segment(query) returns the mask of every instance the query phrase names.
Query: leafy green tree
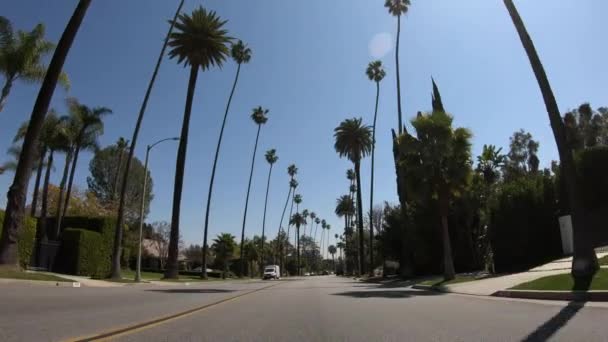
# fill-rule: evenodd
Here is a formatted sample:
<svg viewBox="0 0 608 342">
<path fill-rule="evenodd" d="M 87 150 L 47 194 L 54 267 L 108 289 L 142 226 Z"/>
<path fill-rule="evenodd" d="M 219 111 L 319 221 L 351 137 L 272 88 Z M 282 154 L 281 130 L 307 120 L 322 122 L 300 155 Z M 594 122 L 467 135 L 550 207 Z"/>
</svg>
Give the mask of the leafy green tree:
<svg viewBox="0 0 608 342">
<path fill-rule="evenodd" d="M 477 158 L 477 166 L 476 170 L 482 175 L 484 180 L 486 184 L 491 185 L 496 183 L 500 179 L 501 175 L 501 170 L 505 165 L 507 161 L 507 155 L 501 154 L 502 148 L 496 149 L 496 146 L 492 145 L 487 145 L 483 144 L 482 153 Z"/>
<path fill-rule="evenodd" d="M 5 77 L 5 82 L 0 95 L 0 112 L 2 111 L 7 102 L 9 94 L 15 81 L 20 80 L 29 83 L 37 83 L 42 82 L 45 76 L 47 68 L 41 60 L 55 49 L 55 45 L 44 38 L 45 32 L 45 26 L 40 23 L 36 25 L 32 31 L 26 32 L 19 30 L 14 32 L 10 20 L 0 15 L 0 73 Z M 66 73 L 60 73 L 58 82 L 68 90 L 70 85 Z"/>
<path fill-rule="evenodd" d="M 254 269 L 255 271 L 254 263 L 258 261 L 260 257 L 261 252 L 259 247 L 260 245 L 255 236 L 253 240 L 247 239 L 243 245 L 243 249 L 244 261 L 246 262 L 248 269 L 248 273 L 250 277 L 254 277 Z"/>
<path fill-rule="evenodd" d="M 23 227 L 27 189 L 31 174 L 31 170 L 36 158 L 37 141 L 41 133 L 46 115 L 66 58 L 88 8 L 92 0 L 80 0 L 59 41 L 53 55 L 34 105 L 22 146 L 22 150 L 16 170 L 14 179 L 7 196 L 7 205 L 3 222 L 3 228 L 0 238 L 0 265 L 7 265 L 13 268 L 19 268 L 17 243 L 20 231 Z M 6 36 L 6 30 L 0 30 L 0 35 Z"/>
<path fill-rule="evenodd" d="M 567 143 L 567 133 L 557 103 L 547 76 L 532 40 L 519 13 L 512 0 L 503 0 L 520 38 L 523 47 L 527 55 L 541 90 L 560 157 L 561 173 L 566 184 L 567 193 L 572 211 L 572 218 L 574 237 L 574 253 L 572 265 L 572 275 L 576 278 L 587 278 L 593 276 L 599 267 L 592 240 L 592 234 L 587 227 L 584 209 L 583 198 L 576 181 L 577 177 L 573 154 Z"/>
<path fill-rule="evenodd" d="M 118 167 L 115 173 L 114 177 L 114 181 L 112 189 L 112 199 L 115 201 L 118 188 L 119 180 L 121 176 L 122 172 L 123 164 L 123 159 L 124 155 L 128 148 L 129 144 L 128 140 L 123 137 L 119 137 L 116 143 L 116 146 L 119 152 L 117 157 L 118 159 Z"/>
<path fill-rule="evenodd" d="M 521 129 L 513 134 L 513 135 L 510 139 L 510 150 L 508 154 L 508 158 L 505 163 L 505 177 L 508 181 L 525 175 L 529 173 L 534 173 L 538 172 L 539 166 L 539 159 L 537 155 L 539 144 L 538 142 L 534 140 L 531 134 Z"/>
<path fill-rule="evenodd" d="M 222 267 L 222 278 L 225 279 L 227 274 L 229 270 L 229 261 L 234 257 L 237 246 L 234 236 L 228 233 L 222 233 L 217 236 L 213 241 L 211 248 L 215 255 L 216 260 Z"/>
<path fill-rule="evenodd" d="M 239 77 L 242 64 L 246 64 L 250 62 L 252 50 L 242 41 L 240 39 L 236 44 L 232 44 L 231 49 L 231 56 L 237 64 L 237 70 L 231 91 L 229 96 L 224 115 L 216 148 L 208 192 L 205 215 L 204 232 L 204 239 L 203 248 L 207 249 L 207 238 L 209 222 L 210 207 L 212 198 L 213 188 L 217 164 L 218 160 L 224 131 L 230 107 Z M 204 253 L 202 273 L 201 278 L 207 279 L 206 267 L 207 263 L 206 257 L 207 253 Z"/>
<path fill-rule="evenodd" d="M 192 268 L 196 268 L 201 266 L 202 264 L 202 246 L 196 244 L 194 245 L 190 245 L 186 248 L 184 249 L 183 253 Z"/>
<path fill-rule="evenodd" d="M 343 121 L 334 131 L 335 143 L 334 147 L 339 156 L 348 158 L 353 163 L 356 177 L 357 195 L 357 200 L 356 204 L 357 210 L 357 221 L 359 233 L 362 237 L 363 233 L 363 216 L 362 205 L 360 168 L 361 160 L 370 153 L 373 145 L 371 128 L 363 124 L 361 119 L 354 118 Z M 365 265 L 363 239 L 359 239 L 359 265 L 361 274 L 365 274 Z"/>
<path fill-rule="evenodd" d="M 244 267 L 245 267 L 243 251 L 243 245 L 245 237 L 245 231 L 247 214 L 248 208 L 249 198 L 255 163 L 255 159 L 261 128 L 268 120 L 267 115 L 270 110 L 264 109 L 260 106 L 253 109 L 253 113 L 251 114 L 251 118 L 258 128 L 257 131 L 252 158 L 251 166 L 247 190 L 244 209 L 241 239 L 241 253 L 240 257 L 241 261 L 241 269 L 240 276 L 244 275 Z"/>
<path fill-rule="evenodd" d="M 301 275 L 301 271 L 300 265 L 301 267 L 300 258 L 300 249 L 299 238 L 300 234 L 299 234 L 301 226 L 306 224 L 306 220 L 301 213 L 297 212 L 291 217 L 290 222 L 290 224 L 295 226 L 296 230 L 296 253 L 297 267 L 297 271 L 298 275 Z"/>
<path fill-rule="evenodd" d="M 67 186 L 66 199 L 63 208 L 62 217 L 65 216 L 68 207 L 74 179 L 78 158 L 81 151 L 86 150 L 94 151 L 98 149 L 98 144 L 97 140 L 100 135 L 103 134 L 104 126 L 102 118 L 106 115 L 113 113 L 110 109 L 105 107 L 95 107 L 91 108 L 78 102 L 75 98 L 71 98 L 67 101 L 71 119 L 74 121 L 75 128 L 77 131 L 74 143 L 73 157 L 69 179 Z M 118 163 L 118 170 L 121 166 L 121 163 Z"/>
<path fill-rule="evenodd" d="M 87 178 L 88 189 L 94 194 L 105 207 L 115 209 L 116 203 L 113 196 L 116 171 L 120 165 L 119 157 L 121 153 L 121 147 L 115 144 L 96 151 L 89 164 L 89 168 L 90 174 Z M 127 224 L 132 225 L 138 222 L 140 207 L 142 196 L 142 187 L 144 176 L 148 177 L 146 186 L 144 220 L 149 212 L 149 205 L 153 198 L 153 187 L 154 183 L 149 169 L 144 175 L 144 168 L 143 164 L 139 159 L 135 157 L 132 164 L 131 170 L 128 175 L 129 179 L 126 194 L 125 220 Z M 125 173 L 121 173 L 119 183 L 121 183 Z"/>
<path fill-rule="evenodd" d="M 229 53 L 229 44 L 232 38 L 228 36 L 228 32 L 223 28 L 227 21 L 220 19 L 214 11 L 208 11 L 201 6 L 189 14 L 180 14 L 175 25 L 176 31 L 171 33 L 168 45 L 172 48 L 169 54 L 170 58 L 177 58 L 178 62 L 190 67 L 190 74 L 185 109 L 176 162 L 176 170 L 174 190 L 168 263 L 164 278 L 173 279 L 178 278 L 178 248 L 181 199 L 188 141 L 190 118 L 195 88 L 199 69 L 204 71 L 216 66 L 221 68 Z M 113 266 L 117 269 L 116 260 Z M 114 271 L 113 277 L 117 276 Z"/>
<path fill-rule="evenodd" d="M 273 165 L 278 161 L 278 157 L 276 154 L 276 149 L 270 149 L 265 153 L 265 158 L 269 165 L 269 170 L 265 197 L 264 208 L 263 221 L 262 228 L 261 245 L 260 249 L 261 253 L 261 257 L 262 263 L 261 267 L 264 267 L 264 263 L 265 245 L 264 246 L 265 238 L 265 230 L 266 216 L 270 183 L 272 173 Z"/>
<path fill-rule="evenodd" d="M 453 118 L 445 112 L 438 89 L 433 80 L 433 109 L 431 113 L 420 114 L 411 122 L 416 132 L 416 137 L 407 134 L 400 137 L 402 161 L 407 172 L 407 178 L 410 182 L 408 189 L 424 202 L 431 196 L 437 199 L 439 207 L 439 217 L 441 221 L 444 262 L 444 280 L 454 279 L 455 273 L 448 224 L 448 218 L 451 200 L 464 192 L 471 176 L 471 133 L 465 128 L 452 128 Z"/>
<path fill-rule="evenodd" d="M 131 169 L 131 165 L 136 147 L 141 126 L 151 92 L 153 87 L 170 38 L 185 0 L 181 0 L 179 4 L 169 28 L 159 55 L 156 64 L 140 107 L 135 127 L 133 132 L 124 174 L 128 175 Z M 117 279 L 120 278 L 120 257 L 124 222 L 125 202 L 129 177 L 123 176 L 120 190 L 115 231 L 114 246 L 112 257 L 112 277 Z"/>
<path fill-rule="evenodd" d="M 567 141 L 570 147 L 576 151 L 586 148 L 593 147 L 599 145 L 608 145 L 608 112 L 601 113 L 602 107 L 596 111 L 593 110 L 589 103 L 584 103 L 577 108 L 565 114 L 563 119 L 567 136 Z"/>
<path fill-rule="evenodd" d="M 386 75 L 385 71 L 380 60 L 375 60 L 377 61 L 370 62 L 365 73 L 371 81 L 375 82 L 376 86 L 376 95 L 374 116 L 372 128 L 372 139 L 371 162 L 370 191 L 370 214 L 371 215 L 373 207 L 374 183 L 374 172 L 375 150 L 375 137 L 377 122 L 378 107 L 380 91 L 380 83 Z M 373 220 L 370 216 L 370 243 L 369 250 L 373 251 L 374 230 L 373 225 Z M 370 253 L 370 263 L 373 269 L 374 262 L 373 257 L 373 253 Z"/>
</svg>

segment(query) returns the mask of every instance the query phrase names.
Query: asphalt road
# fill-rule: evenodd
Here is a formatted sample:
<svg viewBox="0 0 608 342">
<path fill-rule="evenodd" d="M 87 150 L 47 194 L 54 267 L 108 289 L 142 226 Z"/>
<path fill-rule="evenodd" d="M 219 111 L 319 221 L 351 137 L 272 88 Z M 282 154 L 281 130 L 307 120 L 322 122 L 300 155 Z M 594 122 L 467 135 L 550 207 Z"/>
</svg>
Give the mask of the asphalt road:
<svg viewBox="0 0 608 342">
<path fill-rule="evenodd" d="M 107 289 L 91 288 L 34 288 L 0 287 L 0 341 L 59 341 L 108 332 L 188 310 L 196 311 L 172 319 L 107 337 L 111 341 L 393 341 L 551 341 L 608 341 L 608 308 L 569 303 L 518 301 L 419 291 L 393 284 L 367 284 L 348 279 L 328 276 L 305 279 L 262 282 L 208 283 L 203 285 L 163 287 L 143 286 Z"/>
</svg>

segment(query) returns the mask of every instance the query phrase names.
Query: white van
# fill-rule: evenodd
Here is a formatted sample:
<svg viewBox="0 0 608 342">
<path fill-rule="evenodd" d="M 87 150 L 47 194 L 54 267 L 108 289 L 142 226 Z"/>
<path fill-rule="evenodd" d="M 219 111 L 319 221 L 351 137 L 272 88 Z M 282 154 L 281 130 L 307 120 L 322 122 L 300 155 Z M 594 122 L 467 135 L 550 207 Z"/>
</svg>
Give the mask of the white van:
<svg viewBox="0 0 608 342">
<path fill-rule="evenodd" d="M 280 279 L 280 267 L 277 265 L 269 265 L 264 268 L 263 279 Z"/>
</svg>

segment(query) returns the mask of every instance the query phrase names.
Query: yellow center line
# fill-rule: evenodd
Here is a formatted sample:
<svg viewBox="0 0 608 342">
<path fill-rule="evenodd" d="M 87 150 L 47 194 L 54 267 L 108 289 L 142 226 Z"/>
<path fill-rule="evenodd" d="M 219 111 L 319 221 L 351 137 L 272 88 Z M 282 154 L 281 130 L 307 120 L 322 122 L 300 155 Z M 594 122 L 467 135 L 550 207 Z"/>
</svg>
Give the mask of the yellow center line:
<svg viewBox="0 0 608 342">
<path fill-rule="evenodd" d="M 90 335 L 67 339 L 63 342 L 77 342 L 100 341 L 106 341 L 124 335 L 130 334 L 164 324 L 165 323 L 181 318 L 197 313 L 211 307 L 235 300 L 241 297 L 261 291 L 281 284 L 284 282 L 278 282 L 278 283 L 256 289 L 214 302 L 197 307 L 171 315 L 159 317 L 155 319 L 126 326 L 120 328 L 108 329 L 107 331 Z"/>
</svg>

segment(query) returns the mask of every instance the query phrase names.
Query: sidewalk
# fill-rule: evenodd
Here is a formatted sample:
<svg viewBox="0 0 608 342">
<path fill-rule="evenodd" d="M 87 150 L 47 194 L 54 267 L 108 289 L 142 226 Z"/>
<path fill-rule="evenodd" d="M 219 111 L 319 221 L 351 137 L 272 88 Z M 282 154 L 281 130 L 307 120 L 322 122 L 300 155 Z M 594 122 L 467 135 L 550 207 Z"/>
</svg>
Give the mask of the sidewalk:
<svg viewBox="0 0 608 342">
<path fill-rule="evenodd" d="M 490 296 L 499 291 L 506 290 L 522 283 L 531 281 L 540 278 L 551 275 L 566 273 L 570 272 L 572 257 L 567 257 L 537 267 L 524 272 L 468 282 L 442 286 L 442 290 L 449 292 L 476 295 Z M 604 256 L 608 255 L 608 252 L 597 253 L 598 259 Z"/>
</svg>

